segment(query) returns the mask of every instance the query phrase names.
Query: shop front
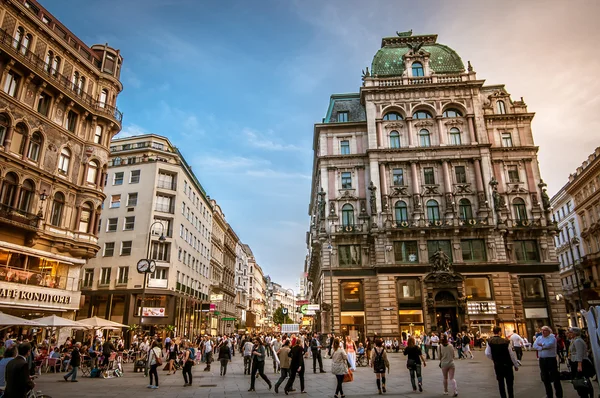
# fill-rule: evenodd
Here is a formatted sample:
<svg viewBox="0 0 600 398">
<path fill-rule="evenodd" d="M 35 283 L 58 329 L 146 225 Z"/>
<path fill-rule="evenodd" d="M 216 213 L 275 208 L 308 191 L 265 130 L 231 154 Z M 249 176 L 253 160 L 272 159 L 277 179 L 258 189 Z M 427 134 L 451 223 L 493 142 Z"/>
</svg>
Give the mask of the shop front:
<svg viewBox="0 0 600 398">
<path fill-rule="evenodd" d="M 349 336 L 355 341 L 364 342 L 366 338 L 365 331 L 365 327 L 364 296 L 363 285 L 362 281 L 356 280 L 344 280 L 340 282 L 340 295 L 341 311 L 340 316 L 341 332 L 344 337 Z"/>
<path fill-rule="evenodd" d="M 549 304 L 547 300 L 547 296 L 544 278 L 540 276 L 528 276 L 519 278 L 521 294 L 523 301 L 525 320 L 526 335 L 521 335 L 531 341 L 536 332 L 544 325 L 552 326 L 550 320 L 548 309 Z"/>
<path fill-rule="evenodd" d="M 425 333 L 424 318 L 422 300 L 422 289 L 420 280 L 416 277 L 412 278 L 404 278 L 396 280 L 396 292 L 398 304 L 398 318 L 399 332 L 402 340 L 407 340 L 408 336 L 419 337 Z"/>
</svg>

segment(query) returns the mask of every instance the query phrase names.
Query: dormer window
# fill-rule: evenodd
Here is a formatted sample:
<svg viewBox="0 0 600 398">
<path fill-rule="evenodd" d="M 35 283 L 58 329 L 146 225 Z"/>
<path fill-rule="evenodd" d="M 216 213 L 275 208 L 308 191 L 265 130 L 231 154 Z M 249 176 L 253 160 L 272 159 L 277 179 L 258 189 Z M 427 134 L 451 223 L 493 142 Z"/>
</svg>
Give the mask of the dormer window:
<svg viewBox="0 0 600 398">
<path fill-rule="evenodd" d="M 506 111 L 505 104 L 503 101 L 499 100 L 498 102 L 497 100 L 497 113 L 500 114 L 506 114 Z"/>
<path fill-rule="evenodd" d="M 338 112 L 337 119 L 338 122 L 348 122 L 349 116 L 349 112 L 347 111 L 341 111 L 343 112 Z"/>
<path fill-rule="evenodd" d="M 463 116 L 461 112 L 459 110 L 451 108 L 452 109 L 447 109 L 447 110 L 443 112 L 443 117 L 448 118 L 462 117 Z"/>
<path fill-rule="evenodd" d="M 402 116 L 399 113 L 395 112 L 389 112 L 384 115 L 383 120 L 389 121 L 394 120 L 392 121 L 399 120 L 403 120 Z"/>
<path fill-rule="evenodd" d="M 432 116 L 429 112 L 425 111 L 418 111 L 413 114 L 413 119 L 431 119 L 432 117 Z"/>
<path fill-rule="evenodd" d="M 422 63 L 418 62 L 414 62 L 412 65 L 412 76 L 415 77 L 420 77 L 424 76 L 424 71 Z"/>
</svg>

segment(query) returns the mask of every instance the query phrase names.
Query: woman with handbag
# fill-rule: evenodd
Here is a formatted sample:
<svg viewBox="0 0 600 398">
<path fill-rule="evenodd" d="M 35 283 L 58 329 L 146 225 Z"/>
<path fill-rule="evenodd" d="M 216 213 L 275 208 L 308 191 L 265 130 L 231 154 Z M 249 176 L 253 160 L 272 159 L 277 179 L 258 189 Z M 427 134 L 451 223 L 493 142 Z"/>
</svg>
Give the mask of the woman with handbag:
<svg viewBox="0 0 600 398">
<path fill-rule="evenodd" d="M 146 388 L 158 389 L 159 387 L 157 368 L 162 365 L 162 351 L 158 342 L 157 341 L 153 341 L 151 349 L 149 353 L 149 363 L 150 369 L 149 371 L 150 383 Z M 153 386 L 153 375 L 155 380 L 155 384 Z"/>
<path fill-rule="evenodd" d="M 410 337 L 408 340 L 407 346 L 404 350 L 404 355 L 408 357 L 407 362 L 407 367 L 410 373 L 411 383 L 413 388 L 413 392 L 417 392 L 417 385 L 415 381 L 415 374 L 418 382 L 418 388 L 421 393 L 423 391 L 422 382 L 421 365 L 426 366 L 426 362 L 420 347 L 416 343 L 414 338 Z"/>
<path fill-rule="evenodd" d="M 345 398 L 343 391 L 342 384 L 344 380 L 344 375 L 348 374 L 348 357 L 345 351 L 340 345 L 340 339 L 336 338 L 333 343 L 332 364 L 332 374 L 336 375 L 337 384 L 335 393 L 334 398 Z M 338 397 L 338 393 L 340 394 Z"/>
<path fill-rule="evenodd" d="M 440 365 L 439 365 L 442 370 L 443 377 L 444 395 L 448 395 L 448 379 L 452 383 L 454 391 L 453 397 L 458 397 L 457 385 L 456 381 L 454 377 L 455 369 L 454 358 L 455 354 L 454 351 L 454 347 L 449 343 L 448 338 L 446 334 L 442 334 L 440 342 L 441 344 L 439 349 L 440 359 Z"/>
<path fill-rule="evenodd" d="M 569 329 L 569 334 L 568 336 L 571 341 L 569 348 L 569 362 L 573 380 L 572 382 L 575 389 L 580 397 L 593 398 L 594 394 L 593 386 L 589 378 L 593 373 L 593 366 L 587 357 L 588 351 L 587 345 L 581 335 L 581 329 L 579 328 L 573 327 Z"/>
<path fill-rule="evenodd" d="M 373 368 L 376 375 L 376 382 L 379 394 L 386 393 L 386 380 L 385 373 L 387 368 L 389 372 L 389 363 L 386 351 L 384 347 L 384 343 L 382 339 L 379 338 L 375 340 L 375 346 L 371 353 L 371 365 Z"/>
<path fill-rule="evenodd" d="M 182 360 L 183 364 L 183 368 L 182 372 L 184 379 L 184 383 L 185 381 L 184 387 L 192 386 L 192 367 L 195 364 L 194 357 L 190 348 L 190 342 L 185 341 L 182 343 L 183 349 L 183 356 Z"/>
</svg>

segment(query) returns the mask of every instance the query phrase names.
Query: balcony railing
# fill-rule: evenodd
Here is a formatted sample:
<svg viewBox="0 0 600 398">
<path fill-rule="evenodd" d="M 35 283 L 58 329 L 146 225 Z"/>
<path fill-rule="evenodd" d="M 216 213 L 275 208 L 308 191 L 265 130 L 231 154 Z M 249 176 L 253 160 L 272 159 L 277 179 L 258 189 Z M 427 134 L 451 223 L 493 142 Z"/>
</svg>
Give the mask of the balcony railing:
<svg viewBox="0 0 600 398">
<path fill-rule="evenodd" d="M 409 219 L 405 220 L 394 220 L 392 224 L 392 228 L 447 228 L 454 227 L 469 228 L 486 227 L 490 226 L 489 219 L 484 217 L 478 217 L 474 218 L 443 218 L 427 219 L 413 220 Z"/>
<path fill-rule="evenodd" d="M 368 77 L 364 79 L 364 87 L 387 87 L 400 86 L 421 85 L 441 83 L 457 83 L 476 79 L 467 73 L 462 73 L 462 74 L 425 76 L 421 77 L 410 77 L 386 78 Z"/>
<path fill-rule="evenodd" d="M 109 105 L 94 98 L 90 95 L 86 93 L 68 77 L 60 73 L 44 60 L 28 49 L 24 50 L 23 46 L 4 30 L 0 28 L 0 44 L 6 51 L 25 64 L 35 70 L 46 80 L 64 89 L 73 95 L 75 99 L 79 101 L 96 112 L 104 114 L 112 118 L 121 123 L 123 115 L 116 107 Z"/>
<path fill-rule="evenodd" d="M 171 190 L 175 190 L 175 184 L 174 182 L 162 181 L 159 180 L 157 183 L 157 187 L 163 189 Z"/>
<path fill-rule="evenodd" d="M 46 273 L 18 268 L 8 267 L 0 267 L 0 281 L 15 283 L 19 284 L 43 287 L 72 291 L 78 291 L 79 280 L 73 277 L 57 276 Z"/>
<path fill-rule="evenodd" d="M 363 224 L 337 224 L 339 225 L 335 225 L 335 232 L 340 233 L 351 233 L 362 232 L 363 230 Z"/>
<path fill-rule="evenodd" d="M 174 214 L 174 210 L 175 210 L 173 205 L 156 204 L 155 207 L 155 211 L 160 212 Z"/>
<path fill-rule="evenodd" d="M 29 213 L 25 211 L 2 204 L 0 204 L 0 218 L 25 225 L 29 227 L 37 228 L 40 218 L 35 214 Z"/>
</svg>

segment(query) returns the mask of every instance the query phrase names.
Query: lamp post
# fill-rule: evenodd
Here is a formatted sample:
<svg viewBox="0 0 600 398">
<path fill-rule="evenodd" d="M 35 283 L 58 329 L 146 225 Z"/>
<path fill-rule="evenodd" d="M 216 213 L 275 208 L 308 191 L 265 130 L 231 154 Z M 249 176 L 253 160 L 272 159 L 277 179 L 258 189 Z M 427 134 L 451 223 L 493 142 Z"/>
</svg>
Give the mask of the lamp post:
<svg viewBox="0 0 600 398">
<path fill-rule="evenodd" d="M 334 315 L 333 308 L 334 310 L 333 299 L 333 286 L 332 263 L 332 248 L 331 241 L 329 241 L 327 249 L 329 253 L 329 273 L 330 295 L 330 313 L 331 331 L 332 335 L 334 332 Z"/>
<path fill-rule="evenodd" d="M 150 250 L 151 250 L 152 234 L 152 229 L 154 225 L 161 225 L 161 234 L 158 240 L 160 242 L 166 241 L 166 237 L 164 235 L 164 224 L 160 221 L 154 221 L 150 226 L 148 234 L 148 238 L 147 255 L 145 259 L 141 259 L 138 263 L 138 272 L 144 274 L 144 279 L 143 283 L 141 303 L 140 314 L 140 324 L 143 328 L 143 321 L 145 300 L 145 296 L 147 281 L 148 274 L 153 273 L 155 270 L 156 265 L 155 261 L 151 259 L 151 255 Z"/>
<path fill-rule="evenodd" d="M 567 223 L 566 228 L 567 240 L 568 242 L 572 260 L 573 260 L 573 267 L 575 275 L 576 281 L 576 287 L 578 292 L 579 306 L 579 310 L 583 309 L 583 302 L 581 289 L 579 276 L 578 272 L 579 264 L 581 258 L 579 250 L 579 244 L 580 242 L 576 235 L 576 232 L 574 228 Z M 577 251 L 578 256 L 578 260 L 575 259 L 573 248 L 573 244 L 575 244 Z M 573 229 L 573 238 L 570 237 L 569 229 Z M 586 319 L 582 317 L 584 324 Z"/>
<path fill-rule="evenodd" d="M 38 212 L 37 217 L 41 219 L 44 217 L 43 213 L 43 209 L 44 203 L 47 199 L 48 197 L 48 193 L 47 195 L 46 190 L 42 190 L 44 191 L 39 194 L 40 202 L 40 208 Z"/>
<path fill-rule="evenodd" d="M 295 324 L 296 320 L 295 318 L 297 313 L 296 308 L 295 297 L 295 291 L 291 288 L 287 288 L 286 290 L 285 288 L 286 294 L 287 297 L 287 292 L 290 291 L 292 292 L 292 303 L 291 307 L 293 308 L 294 319 L 293 317 L 292 320 Z"/>
</svg>

